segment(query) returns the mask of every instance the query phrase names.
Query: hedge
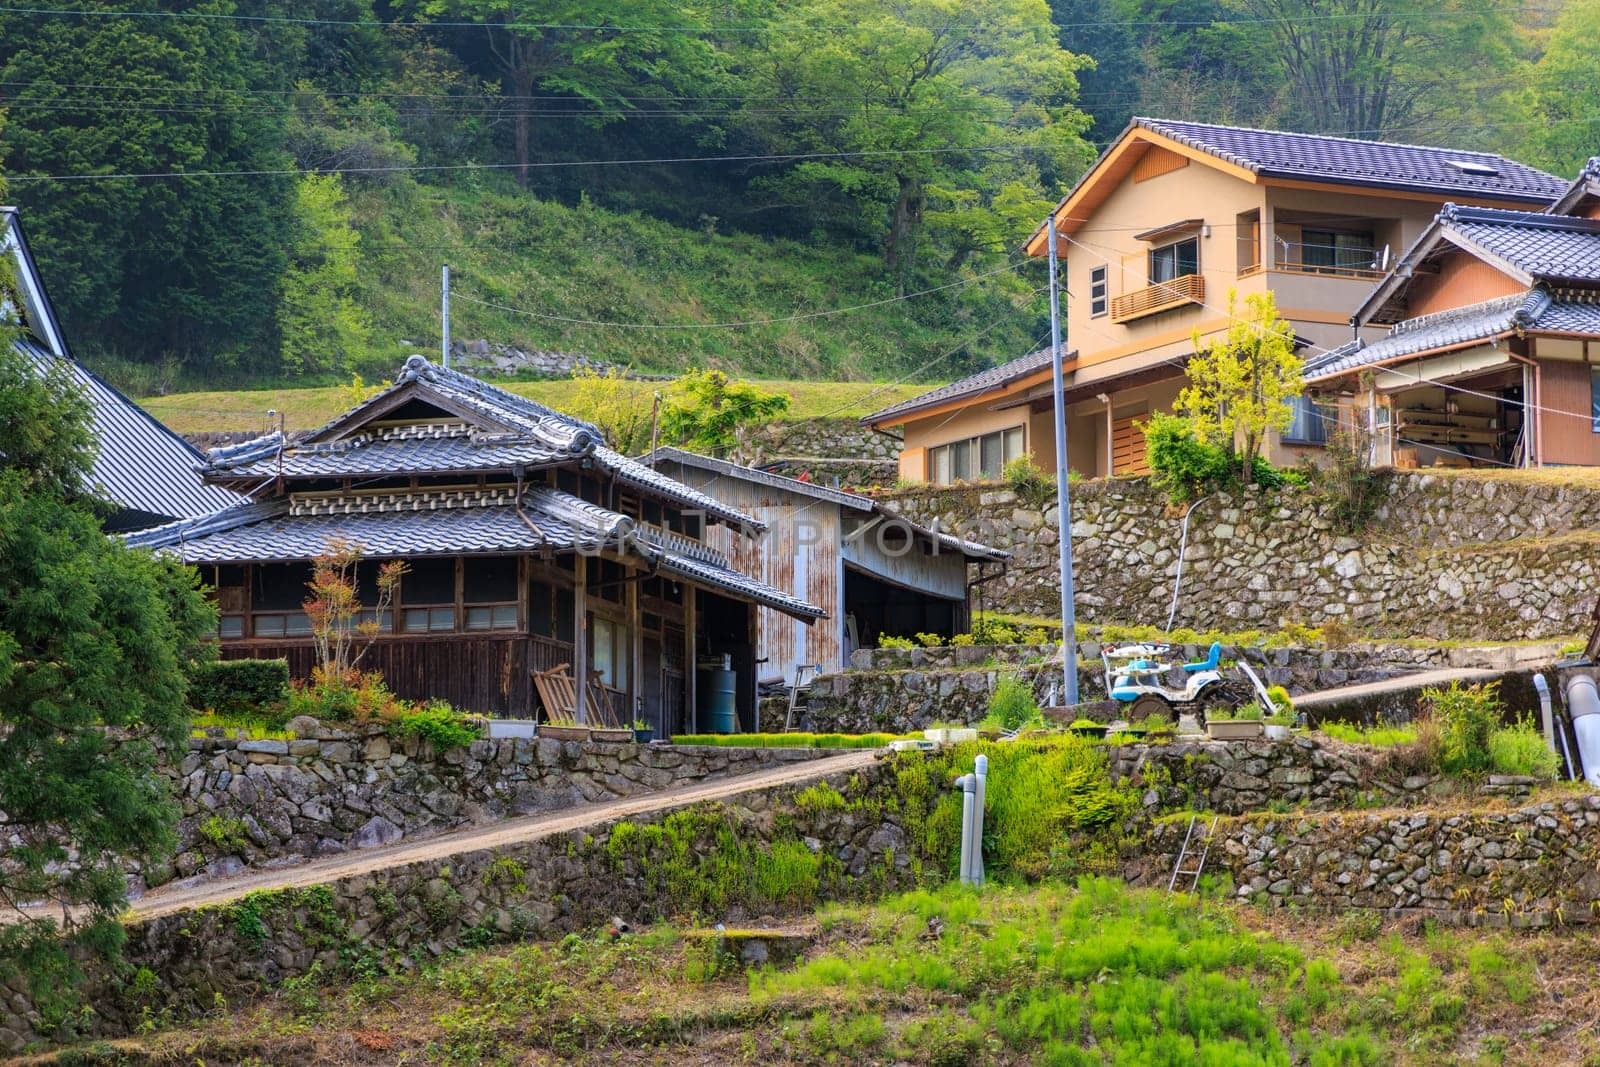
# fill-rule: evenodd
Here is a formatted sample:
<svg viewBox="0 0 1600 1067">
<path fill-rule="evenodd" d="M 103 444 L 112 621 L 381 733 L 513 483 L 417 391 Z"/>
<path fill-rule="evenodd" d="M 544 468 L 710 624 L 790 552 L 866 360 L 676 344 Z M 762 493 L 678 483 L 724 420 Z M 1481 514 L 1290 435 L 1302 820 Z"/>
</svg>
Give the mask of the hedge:
<svg viewBox="0 0 1600 1067">
<path fill-rule="evenodd" d="M 192 664 L 190 670 L 189 700 L 192 707 L 233 714 L 256 712 L 266 706 L 280 702 L 286 698 L 289 680 L 288 664 L 284 658 L 222 660 Z"/>
</svg>

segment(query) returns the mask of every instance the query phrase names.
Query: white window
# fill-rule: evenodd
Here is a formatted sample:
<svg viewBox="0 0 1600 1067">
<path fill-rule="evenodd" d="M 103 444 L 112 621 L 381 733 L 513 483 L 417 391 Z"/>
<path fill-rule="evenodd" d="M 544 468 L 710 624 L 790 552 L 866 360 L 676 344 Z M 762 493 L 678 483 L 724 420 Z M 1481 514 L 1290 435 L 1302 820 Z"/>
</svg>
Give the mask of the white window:
<svg viewBox="0 0 1600 1067">
<path fill-rule="evenodd" d="M 623 690 L 627 688 L 628 633 L 626 625 L 603 617 L 596 616 L 591 618 L 591 629 L 593 641 L 593 658 L 592 669 L 598 672 L 601 682 L 610 689 Z"/>
<path fill-rule="evenodd" d="M 1108 311 L 1108 269 L 1105 265 L 1092 268 L 1090 275 L 1090 305 L 1091 317 L 1100 317 L 1106 315 Z"/>
<path fill-rule="evenodd" d="M 1018 426 L 934 447 L 929 450 L 929 479 L 936 484 L 950 484 L 960 481 L 999 480 L 1006 463 L 1024 454 L 1024 429 Z"/>
</svg>

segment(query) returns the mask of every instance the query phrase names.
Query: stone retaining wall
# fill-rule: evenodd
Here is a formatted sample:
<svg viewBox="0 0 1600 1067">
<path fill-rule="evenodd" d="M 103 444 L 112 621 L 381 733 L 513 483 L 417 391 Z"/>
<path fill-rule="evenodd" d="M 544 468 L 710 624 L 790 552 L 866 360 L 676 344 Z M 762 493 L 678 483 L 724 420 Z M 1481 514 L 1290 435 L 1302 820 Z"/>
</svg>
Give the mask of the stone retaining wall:
<svg viewBox="0 0 1600 1067">
<path fill-rule="evenodd" d="M 557 810 L 817 758 L 821 750 L 751 749 L 519 739 L 480 740 L 466 747 L 437 752 L 427 742 L 390 740 L 381 727 L 338 729 L 323 725 L 311 736 L 294 740 L 239 740 L 221 737 L 193 738 L 182 762 L 168 770 L 183 814 L 178 827 L 180 843 L 172 869 L 146 871 L 147 884 L 159 884 L 172 877 L 217 876 L 291 857 L 309 857 L 380 846 L 485 819 Z"/>
<path fill-rule="evenodd" d="M 892 488 L 898 480 L 898 458 L 901 440 L 865 429 L 855 419 L 817 418 L 742 426 L 736 430 L 737 443 L 727 457 L 735 463 L 764 465 L 782 462 L 781 473 L 793 476 L 803 475 L 820 484 L 850 487 Z"/>
<path fill-rule="evenodd" d="M 1506 810 L 1434 810 L 1304 815 L 1252 815 L 1219 824 L 1208 858 L 1207 873 L 1230 877 L 1239 896 L 1298 906 L 1414 911 L 1452 922 L 1517 926 L 1568 925 L 1600 921 L 1600 794 L 1587 793 Z M 1151 884 L 1165 884 L 1188 824 L 1185 819 L 1158 824 L 1151 837 L 1152 854 L 1129 869 L 1132 878 Z"/>
<path fill-rule="evenodd" d="M 1388 476 L 1388 499 L 1373 522 L 1355 537 L 1339 533 L 1314 491 L 1255 491 L 1216 495 L 1197 506 L 1191 523 L 1176 625 L 1224 629 L 1273 628 L 1290 621 L 1318 627 L 1334 619 L 1374 634 L 1506 640 L 1571 634 L 1587 630 L 1600 582 L 1600 489 L 1508 475 L 1500 480 L 1476 476 L 1396 472 Z M 1072 489 L 1078 619 L 1085 622 L 1164 623 L 1176 571 L 1183 513 L 1143 479 L 1082 482 Z M 1016 554 L 1005 577 L 983 587 L 990 607 L 1048 618 L 1058 612 L 1058 521 L 1050 499 L 1027 499 L 1002 486 L 911 489 L 883 496 L 908 516 Z"/>
<path fill-rule="evenodd" d="M 1058 647 L 1018 645 L 859 650 L 852 655 L 850 670 L 818 678 L 809 695 L 807 727 L 822 732 L 915 731 L 936 722 L 976 723 L 987 716 L 990 696 L 1002 678 L 1015 676 L 1029 682 L 1041 703 L 1046 702 L 1052 686 L 1059 687 Z M 1392 644 L 1336 650 L 1224 646 L 1222 658 L 1251 664 L 1267 685 L 1283 685 L 1292 695 L 1395 678 L 1427 670 L 1458 666 L 1507 666 L 1527 660 L 1546 663 L 1555 659 L 1556 645 L 1503 648 L 1420 648 Z M 1102 666 L 1080 665 L 1079 678 L 1080 699 L 1087 701 L 1105 698 Z M 1188 644 L 1173 648 L 1173 663 L 1199 661 L 1210 649 Z M 1170 671 L 1169 684 L 1183 686 L 1182 670 Z"/>
<path fill-rule="evenodd" d="M 818 877 L 811 893 L 820 900 L 910 887 L 915 880 L 906 835 L 882 813 L 895 807 L 878 803 L 810 804 L 799 786 L 743 793 L 733 805 L 698 805 L 679 814 L 627 821 L 631 828 L 668 821 L 673 835 L 631 834 L 627 848 L 610 847 L 624 820 L 498 848 L 405 864 L 323 885 L 253 894 L 230 903 L 129 924 L 121 978 L 92 967 L 87 994 L 94 1011 L 76 1020 L 84 1037 L 128 1034 L 148 1012 L 184 1018 L 245 998 L 315 970 L 325 982 L 356 967 L 412 966 L 460 947 L 555 935 L 604 923 L 614 915 L 637 924 L 683 913 L 687 906 L 680 881 L 695 861 L 735 842 L 747 857 L 760 856 L 778 842 L 816 854 Z M 68 1037 L 65 1032 L 41 1033 L 24 974 L 12 974 L 0 986 L 0 1054 L 17 1053 L 28 1043 Z M 894 783 L 879 764 L 827 780 L 846 797 L 859 801 Z M 736 894 L 705 920 L 736 922 L 810 903 L 745 900 Z"/>
</svg>

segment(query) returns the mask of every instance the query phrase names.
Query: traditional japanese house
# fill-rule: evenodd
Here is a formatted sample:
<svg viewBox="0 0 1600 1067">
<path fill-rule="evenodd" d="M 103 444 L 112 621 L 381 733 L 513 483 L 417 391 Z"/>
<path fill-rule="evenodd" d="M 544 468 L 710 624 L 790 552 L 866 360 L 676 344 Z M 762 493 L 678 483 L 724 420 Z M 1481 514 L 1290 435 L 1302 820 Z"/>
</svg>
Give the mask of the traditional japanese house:
<svg viewBox="0 0 1600 1067">
<path fill-rule="evenodd" d="M 611 705 L 669 735 L 696 726 L 697 663 L 730 664 L 742 726 L 754 725 L 756 612 L 764 607 L 807 623 L 825 617 L 823 609 L 738 571 L 708 541 L 708 529 L 725 528 L 732 543 L 765 529 L 758 520 L 606 447 L 596 427 L 413 355 L 391 386 L 292 445 L 276 434 L 208 453 L 204 480 L 246 494 L 249 502 L 201 519 L 172 524 L 130 537 L 133 544 L 173 551 L 197 565 L 217 590 L 222 653 L 231 657 L 287 657 L 294 675 L 305 677 L 314 665 L 310 623 L 303 609 L 312 562 L 336 538 L 362 547 L 357 586 L 381 631 L 360 666 L 381 671 L 395 693 L 410 699 L 438 698 L 484 713 L 533 717 L 540 709 L 529 672 L 570 664 L 574 678 L 597 677 Z M 409 563 L 391 609 L 377 617 L 376 567 L 393 558 Z M 590 699 L 578 685 L 578 717 L 586 717 Z"/>
<path fill-rule="evenodd" d="M 816 665 L 824 672 L 844 669 L 855 648 L 875 646 L 884 636 L 912 638 L 926 632 L 948 638 L 969 628 L 972 590 L 1003 572 L 1011 554 L 912 521 L 874 498 L 665 446 L 645 458 L 659 470 L 767 524 L 767 532 L 751 539 L 725 528 L 710 535 L 738 567 L 799 598 L 823 605 L 831 616 L 827 622 L 808 626 L 771 607 L 758 610 L 757 631 L 763 678 L 781 676 L 793 683 L 798 664 Z"/>
</svg>

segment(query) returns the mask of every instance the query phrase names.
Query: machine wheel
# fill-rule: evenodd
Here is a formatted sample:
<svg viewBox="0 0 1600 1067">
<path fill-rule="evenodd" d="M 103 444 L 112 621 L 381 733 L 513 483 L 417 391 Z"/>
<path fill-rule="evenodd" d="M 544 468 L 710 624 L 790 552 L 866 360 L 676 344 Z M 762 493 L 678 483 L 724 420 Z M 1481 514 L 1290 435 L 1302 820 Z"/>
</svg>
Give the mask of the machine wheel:
<svg viewBox="0 0 1600 1067">
<path fill-rule="evenodd" d="M 1245 703 L 1243 696 L 1233 687 L 1225 683 L 1220 683 L 1211 686 L 1201 693 L 1195 705 L 1195 717 L 1200 728 L 1204 730 L 1209 712 L 1213 710 L 1233 711 Z"/>
<path fill-rule="evenodd" d="M 1128 708 L 1127 717 L 1130 723 L 1139 723 L 1154 713 L 1176 723 L 1173 707 L 1170 702 L 1160 695 L 1148 692 L 1137 697 Z"/>
</svg>

